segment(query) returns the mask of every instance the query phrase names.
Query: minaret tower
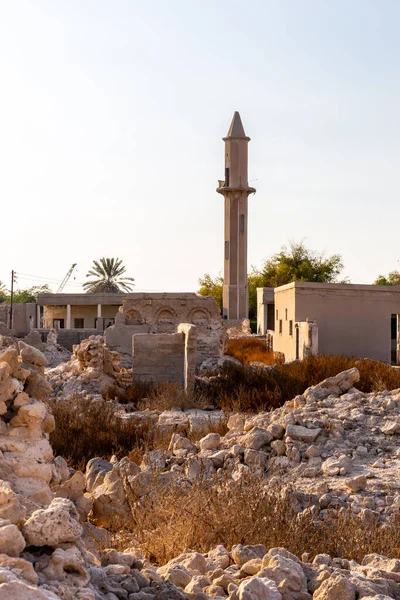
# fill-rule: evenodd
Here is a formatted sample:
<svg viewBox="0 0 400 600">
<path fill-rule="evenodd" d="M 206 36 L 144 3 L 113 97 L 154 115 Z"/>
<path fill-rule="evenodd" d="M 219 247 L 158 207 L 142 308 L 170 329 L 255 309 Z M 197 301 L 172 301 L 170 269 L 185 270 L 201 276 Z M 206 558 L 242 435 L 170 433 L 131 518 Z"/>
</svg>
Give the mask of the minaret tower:
<svg viewBox="0 0 400 600">
<path fill-rule="evenodd" d="M 235 111 L 227 136 L 223 139 L 225 143 L 225 181 L 219 181 L 217 192 L 223 195 L 225 200 L 225 221 L 223 304 L 223 319 L 243 319 L 248 318 L 247 254 L 248 216 L 248 195 L 256 192 L 254 188 L 248 186 L 248 143 L 250 138 L 246 136 L 239 113 Z"/>
</svg>

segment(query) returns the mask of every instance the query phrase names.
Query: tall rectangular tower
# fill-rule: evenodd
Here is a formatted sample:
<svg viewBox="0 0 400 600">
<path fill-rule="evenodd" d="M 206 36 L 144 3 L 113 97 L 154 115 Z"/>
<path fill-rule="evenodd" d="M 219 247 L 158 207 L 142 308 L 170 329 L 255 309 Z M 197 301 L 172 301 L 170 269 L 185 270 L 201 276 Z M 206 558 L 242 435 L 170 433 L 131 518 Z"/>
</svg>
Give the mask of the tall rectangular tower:
<svg viewBox="0 0 400 600">
<path fill-rule="evenodd" d="M 235 111 L 227 136 L 223 139 L 225 143 L 225 179 L 219 182 L 217 192 L 223 194 L 225 201 L 225 211 L 224 226 L 225 232 L 224 247 L 223 319 L 243 319 L 248 318 L 247 254 L 248 216 L 248 195 L 256 192 L 254 188 L 248 186 L 248 143 L 250 138 L 246 136 L 239 113 Z"/>
</svg>

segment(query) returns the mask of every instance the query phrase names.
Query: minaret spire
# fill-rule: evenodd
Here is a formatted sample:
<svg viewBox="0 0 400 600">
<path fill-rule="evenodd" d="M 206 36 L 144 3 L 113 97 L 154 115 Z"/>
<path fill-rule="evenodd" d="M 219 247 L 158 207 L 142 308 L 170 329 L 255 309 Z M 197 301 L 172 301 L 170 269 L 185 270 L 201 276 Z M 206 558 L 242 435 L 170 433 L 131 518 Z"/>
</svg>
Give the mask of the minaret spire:
<svg viewBox="0 0 400 600">
<path fill-rule="evenodd" d="M 224 261 L 223 310 L 223 319 L 235 319 L 233 320 L 248 318 L 247 256 L 248 214 L 248 195 L 256 192 L 254 188 L 248 186 L 248 143 L 251 139 L 246 136 L 239 112 L 235 111 L 227 136 L 223 139 L 225 143 L 225 179 L 219 182 L 217 192 L 222 194 L 225 199 L 225 228 Z"/>
</svg>

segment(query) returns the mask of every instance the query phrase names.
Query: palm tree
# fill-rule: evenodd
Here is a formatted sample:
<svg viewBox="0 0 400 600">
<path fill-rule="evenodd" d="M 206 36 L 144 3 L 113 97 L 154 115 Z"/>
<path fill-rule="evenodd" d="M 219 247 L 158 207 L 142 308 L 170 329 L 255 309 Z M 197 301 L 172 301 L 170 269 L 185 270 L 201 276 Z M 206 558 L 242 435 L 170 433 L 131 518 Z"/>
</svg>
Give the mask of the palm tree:
<svg viewBox="0 0 400 600">
<path fill-rule="evenodd" d="M 133 285 L 134 278 L 130 277 L 120 277 L 125 273 L 126 269 L 122 264 L 122 260 L 118 258 L 101 258 L 100 261 L 93 261 L 93 265 L 87 274 L 86 277 L 92 276 L 96 278 L 83 284 L 83 287 L 86 293 L 114 293 L 127 292 L 131 291 Z"/>
</svg>

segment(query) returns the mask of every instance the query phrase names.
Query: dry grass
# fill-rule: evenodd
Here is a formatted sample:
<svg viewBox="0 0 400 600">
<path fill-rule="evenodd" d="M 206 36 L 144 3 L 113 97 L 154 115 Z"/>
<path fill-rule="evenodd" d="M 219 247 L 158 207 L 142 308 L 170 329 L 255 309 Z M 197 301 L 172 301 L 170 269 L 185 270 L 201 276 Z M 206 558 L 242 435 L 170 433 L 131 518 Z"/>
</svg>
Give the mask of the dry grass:
<svg viewBox="0 0 400 600">
<path fill-rule="evenodd" d="M 97 456 L 109 459 L 114 453 L 119 458 L 131 454 L 140 462 L 141 458 L 145 452 L 160 447 L 162 443 L 154 421 L 150 420 L 139 422 L 123 422 L 117 415 L 113 406 L 105 402 L 85 402 L 78 396 L 72 396 L 68 400 L 62 401 L 49 400 L 48 403 L 54 416 L 56 424 L 55 430 L 50 436 L 50 442 L 53 448 L 54 454 L 63 456 L 73 468 L 84 469 L 87 462 L 92 458 Z"/>
<path fill-rule="evenodd" d="M 238 359 L 245 365 L 247 365 L 251 362 L 260 362 L 269 365 L 275 364 L 276 360 L 275 353 L 272 351 L 267 349 L 266 341 L 264 340 L 253 338 L 241 338 L 237 339 L 229 339 L 227 343 L 226 354 Z"/>
<path fill-rule="evenodd" d="M 145 398 L 141 398 L 137 403 L 138 410 L 143 410 L 147 409 L 160 411 L 176 409 L 179 410 L 187 410 L 195 408 L 202 409 L 210 408 L 210 399 L 200 393 L 186 393 L 180 385 L 166 382 L 152 388 Z"/>
<path fill-rule="evenodd" d="M 400 370 L 394 369 L 388 364 L 366 359 L 360 360 L 338 355 L 319 355 L 307 357 L 303 360 L 285 364 L 279 364 L 267 370 L 261 370 L 246 366 L 226 365 L 221 376 L 213 380 L 208 392 L 212 400 L 222 409 L 228 411 L 256 412 L 273 409 L 301 394 L 310 386 L 315 385 L 323 380 L 349 368 L 356 366 L 360 372 L 360 382 L 356 384 L 358 389 L 365 392 L 380 391 L 384 389 L 390 390 L 400 388 Z"/>
<path fill-rule="evenodd" d="M 177 482 L 173 483 L 155 477 L 154 482 L 147 496 L 138 500 L 126 479 L 125 484 L 126 495 L 132 510 L 132 523 L 121 531 L 120 523 L 112 541 L 120 550 L 130 545 L 139 545 L 150 559 L 159 564 L 163 564 L 188 548 L 205 553 L 220 543 L 228 548 L 236 544 L 263 544 L 268 548 L 282 546 L 300 557 L 304 551 L 312 557 L 319 553 L 328 553 L 334 556 L 360 561 L 366 553 L 377 552 L 393 558 L 399 556 L 400 514 L 395 514 L 391 527 L 382 527 L 377 523 L 364 526 L 359 518 L 346 511 L 338 514 L 333 512 L 327 520 L 320 522 L 314 520 L 309 510 L 297 514 L 290 490 L 276 489 L 268 490 L 260 479 L 244 478 L 237 482 L 230 480 L 199 481 L 191 486 Z"/>
</svg>

